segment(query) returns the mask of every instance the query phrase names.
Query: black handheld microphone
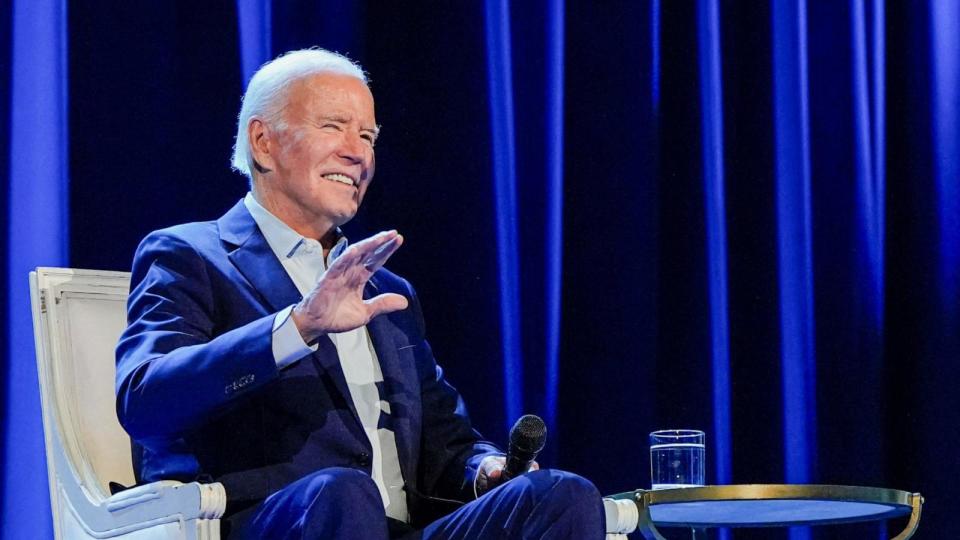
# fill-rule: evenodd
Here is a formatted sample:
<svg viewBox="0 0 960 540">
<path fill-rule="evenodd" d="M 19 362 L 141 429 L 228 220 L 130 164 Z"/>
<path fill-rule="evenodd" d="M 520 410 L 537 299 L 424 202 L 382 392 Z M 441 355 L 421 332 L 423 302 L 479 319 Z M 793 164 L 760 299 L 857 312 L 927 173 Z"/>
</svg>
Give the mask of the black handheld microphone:
<svg viewBox="0 0 960 540">
<path fill-rule="evenodd" d="M 536 415 L 523 415 L 515 424 L 511 430 L 505 468 L 502 473 L 503 481 L 509 480 L 515 477 L 526 473 L 538 454 L 544 447 L 547 434 L 547 430 L 544 421 Z"/>
</svg>

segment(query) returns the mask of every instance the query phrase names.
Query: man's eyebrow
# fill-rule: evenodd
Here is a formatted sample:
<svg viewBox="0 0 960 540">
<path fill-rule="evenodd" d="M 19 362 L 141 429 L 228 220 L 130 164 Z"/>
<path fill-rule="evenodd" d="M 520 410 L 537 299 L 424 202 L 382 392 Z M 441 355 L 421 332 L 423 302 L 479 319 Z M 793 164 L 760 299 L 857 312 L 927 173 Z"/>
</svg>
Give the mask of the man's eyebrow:
<svg viewBox="0 0 960 540">
<path fill-rule="evenodd" d="M 326 121 L 332 121 L 340 123 L 349 123 L 349 118 L 343 115 L 335 114 L 330 114 L 326 115 L 322 115 L 319 119 Z M 361 131 L 371 132 L 375 136 L 379 136 L 381 125 L 376 125 L 372 127 L 362 127 Z"/>
</svg>

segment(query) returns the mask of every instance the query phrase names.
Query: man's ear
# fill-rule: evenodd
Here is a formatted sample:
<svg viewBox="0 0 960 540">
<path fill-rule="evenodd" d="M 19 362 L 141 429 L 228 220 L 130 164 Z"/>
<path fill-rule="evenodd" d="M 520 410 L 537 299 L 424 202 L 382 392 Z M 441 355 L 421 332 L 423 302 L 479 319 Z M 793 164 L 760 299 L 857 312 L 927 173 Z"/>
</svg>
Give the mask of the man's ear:
<svg viewBox="0 0 960 540">
<path fill-rule="evenodd" d="M 251 156 L 254 162 L 254 166 L 257 171 L 262 174 L 268 173 L 274 169 L 273 155 L 271 153 L 273 147 L 271 138 L 272 134 L 267 124 L 257 117 L 253 117 L 249 122 L 247 128 L 247 132 Z"/>
</svg>

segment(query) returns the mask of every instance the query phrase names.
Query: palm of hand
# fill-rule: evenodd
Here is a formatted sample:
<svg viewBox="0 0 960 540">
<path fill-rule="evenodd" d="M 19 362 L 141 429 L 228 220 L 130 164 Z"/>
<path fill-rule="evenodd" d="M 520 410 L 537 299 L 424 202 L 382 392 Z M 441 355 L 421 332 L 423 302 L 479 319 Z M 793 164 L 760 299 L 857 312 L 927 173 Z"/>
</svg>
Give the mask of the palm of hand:
<svg viewBox="0 0 960 540">
<path fill-rule="evenodd" d="M 351 246 L 334 262 L 318 281 L 315 287 L 294 309 L 293 317 L 301 334 L 308 343 L 323 334 L 344 332 L 358 328 L 366 324 L 377 315 L 406 308 L 408 304 L 406 297 L 391 293 L 379 295 L 368 300 L 363 299 L 364 286 L 370 278 L 402 244 L 403 239 L 395 230 L 381 233 Z"/>
<path fill-rule="evenodd" d="M 373 273 L 351 259 L 356 258 L 357 253 L 348 251 L 333 263 L 328 271 L 321 277 L 313 291 L 310 292 L 304 300 L 307 311 L 313 315 L 312 319 L 316 325 L 325 329 L 326 333 L 345 332 L 367 324 L 374 315 L 372 308 L 363 300 L 363 289 L 369 278 Z"/>
</svg>

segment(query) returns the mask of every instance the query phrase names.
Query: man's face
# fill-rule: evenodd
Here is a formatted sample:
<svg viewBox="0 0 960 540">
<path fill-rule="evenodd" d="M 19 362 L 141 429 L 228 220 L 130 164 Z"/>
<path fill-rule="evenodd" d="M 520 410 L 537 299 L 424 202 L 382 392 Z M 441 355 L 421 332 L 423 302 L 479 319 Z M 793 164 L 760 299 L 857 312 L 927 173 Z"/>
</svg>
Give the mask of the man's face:
<svg viewBox="0 0 960 540">
<path fill-rule="evenodd" d="M 296 81 L 288 90 L 287 103 L 281 114 L 287 128 L 271 132 L 275 143 L 271 149 L 273 173 L 263 178 L 278 216 L 289 224 L 302 223 L 321 231 L 344 224 L 355 215 L 375 171 L 374 143 L 377 133 L 372 94 L 363 82 L 353 77 L 336 74 L 318 74 Z"/>
</svg>

